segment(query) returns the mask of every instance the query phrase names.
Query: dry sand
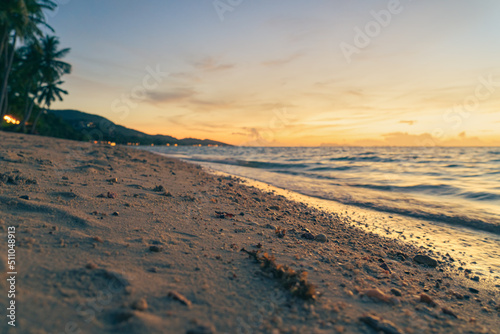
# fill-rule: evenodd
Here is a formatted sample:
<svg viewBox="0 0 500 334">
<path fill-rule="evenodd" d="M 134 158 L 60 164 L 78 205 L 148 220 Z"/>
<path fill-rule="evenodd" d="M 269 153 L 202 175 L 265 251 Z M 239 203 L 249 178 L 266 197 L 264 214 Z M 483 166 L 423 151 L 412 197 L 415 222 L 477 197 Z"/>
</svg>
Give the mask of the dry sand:
<svg viewBox="0 0 500 334">
<path fill-rule="evenodd" d="M 9 333 L 378 333 L 498 333 L 500 326 L 499 289 L 482 277 L 477 283 L 474 273 L 452 269 L 448 256 L 434 257 L 439 263 L 435 268 L 417 263 L 413 258 L 428 251 L 362 231 L 343 222 L 339 217 L 242 184 L 236 179 L 212 175 L 191 164 L 124 147 L 112 147 L 0 132 L 0 250 L 2 257 L 0 264 L 0 307 L 3 311 L 0 332 Z M 7 226 L 16 226 L 17 259 L 16 328 L 7 325 Z M 307 270 L 307 282 L 300 274 Z"/>
</svg>

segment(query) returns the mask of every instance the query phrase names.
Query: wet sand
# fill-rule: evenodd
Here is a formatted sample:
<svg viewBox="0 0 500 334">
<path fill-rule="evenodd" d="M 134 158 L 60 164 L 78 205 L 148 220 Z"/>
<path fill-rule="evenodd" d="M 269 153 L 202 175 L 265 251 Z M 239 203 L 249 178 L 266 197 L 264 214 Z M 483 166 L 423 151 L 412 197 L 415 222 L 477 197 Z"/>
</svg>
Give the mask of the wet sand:
<svg viewBox="0 0 500 334">
<path fill-rule="evenodd" d="M 468 333 L 497 333 L 500 321 L 498 285 L 467 270 L 458 270 L 449 257 L 393 239 L 381 237 L 353 226 L 344 214 L 323 211 L 241 183 L 237 179 L 209 174 L 197 166 L 146 152 L 123 147 L 100 146 L 69 141 L 0 132 L 0 223 L 2 260 L 0 266 L 2 298 L 0 305 L 3 310 L 7 302 L 7 226 L 16 226 L 17 294 L 17 327 L 12 329 L 3 315 L 0 331 L 7 333 L 106 333 Z"/>
<path fill-rule="evenodd" d="M 235 174 L 247 185 L 255 186 L 263 191 L 281 195 L 292 201 L 305 203 L 322 211 L 339 215 L 341 220 L 366 231 L 375 233 L 382 236 L 400 240 L 418 247 L 423 246 L 439 257 L 448 252 L 455 260 L 448 264 L 458 270 L 470 269 L 476 274 L 481 276 L 487 281 L 495 285 L 500 283 L 500 235 L 478 230 L 448 224 L 441 222 L 424 220 L 392 213 L 385 213 L 300 194 L 292 191 L 280 188 Z M 210 173 L 226 176 L 230 174 L 213 169 L 212 165 L 203 166 Z"/>
</svg>

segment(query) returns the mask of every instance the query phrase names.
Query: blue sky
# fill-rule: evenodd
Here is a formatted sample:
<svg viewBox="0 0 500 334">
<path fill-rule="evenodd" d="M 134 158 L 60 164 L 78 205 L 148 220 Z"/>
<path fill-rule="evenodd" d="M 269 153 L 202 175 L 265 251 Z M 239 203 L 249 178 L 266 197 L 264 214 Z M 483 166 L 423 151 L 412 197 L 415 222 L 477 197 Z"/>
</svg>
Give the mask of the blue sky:
<svg viewBox="0 0 500 334">
<path fill-rule="evenodd" d="M 74 65 L 74 73 L 65 78 L 65 87 L 71 94 L 54 108 L 72 108 L 104 116 L 120 124 L 153 134 L 159 133 L 182 137 L 209 138 L 243 145 L 310 145 L 333 144 L 376 145 L 396 143 L 407 145 L 473 145 L 500 144 L 500 3 L 494 0 L 477 2 L 456 0 L 329 1 L 185 0 L 181 1 L 163 0 L 134 1 L 130 0 L 60 0 L 59 11 L 48 15 L 48 21 L 55 28 L 63 46 L 73 49 L 67 60 Z M 144 86 L 149 69 L 167 73 L 157 84 Z M 221 15 L 214 4 L 227 10 Z"/>
</svg>

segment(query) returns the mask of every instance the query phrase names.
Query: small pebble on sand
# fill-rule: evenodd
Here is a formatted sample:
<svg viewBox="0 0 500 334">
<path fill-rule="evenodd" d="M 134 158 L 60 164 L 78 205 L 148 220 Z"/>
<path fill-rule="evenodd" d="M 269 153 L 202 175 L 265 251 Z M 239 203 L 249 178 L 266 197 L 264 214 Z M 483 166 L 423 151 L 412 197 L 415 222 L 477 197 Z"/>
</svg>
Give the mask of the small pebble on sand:
<svg viewBox="0 0 500 334">
<path fill-rule="evenodd" d="M 90 262 L 86 264 L 85 268 L 92 270 L 96 269 L 98 267 L 94 262 Z"/>
<path fill-rule="evenodd" d="M 369 290 L 364 290 L 363 293 L 366 296 L 376 301 L 380 301 L 389 303 L 391 302 L 390 297 L 378 289 L 367 289 Z"/>
<path fill-rule="evenodd" d="M 133 303 L 131 307 L 136 310 L 143 311 L 145 311 L 148 307 L 147 301 L 143 298 L 141 298 Z"/>
<path fill-rule="evenodd" d="M 360 320 L 361 321 L 366 324 L 370 327 L 379 332 L 385 333 L 388 334 L 403 334 L 402 330 L 398 328 L 395 324 L 389 321 L 373 315 L 366 315 L 368 316 L 361 317 Z"/>
<path fill-rule="evenodd" d="M 149 247 L 149 250 L 152 252 L 160 252 L 162 251 L 162 247 L 155 245 L 153 245 Z"/>
<path fill-rule="evenodd" d="M 471 293 L 478 294 L 479 292 L 480 291 L 474 288 L 469 288 L 469 290 Z"/>
<path fill-rule="evenodd" d="M 437 305 L 437 303 L 428 295 L 424 293 L 423 292 L 420 296 L 420 302 L 426 303 L 427 304 L 433 307 Z"/>
<path fill-rule="evenodd" d="M 429 256 L 425 255 L 419 255 L 416 255 L 413 259 L 416 263 L 429 266 L 430 267 L 435 267 L 438 265 L 437 261 Z"/>
<path fill-rule="evenodd" d="M 200 325 L 195 328 L 191 329 L 186 332 L 186 334 L 215 334 L 216 332 L 215 328 L 213 326 L 201 325 Z"/>
<path fill-rule="evenodd" d="M 94 236 L 96 237 L 93 237 L 93 240 L 97 242 L 102 243 L 104 242 L 103 239 L 98 236 Z"/>
<path fill-rule="evenodd" d="M 328 239 L 326 235 L 324 234 L 319 234 L 315 237 L 315 241 L 316 240 L 320 242 L 324 242 L 323 243 L 328 241 Z"/>
<path fill-rule="evenodd" d="M 442 310 L 443 313 L 451 316 L 455 318 L 458 318 L 458 316 L 451 310 L 449 308 L 443 307 Z"/>
<path fill-rule="evenodd" d="M 393 295 L 394 293 L 394 295 L 399 297 L 403 295 L 402 294 L 401 291 L 395 288 L 393 288 L 390 290 Z"/>
<path fill-rule="evenodd" d="M 316 237 L 312 234 L 307 232 L 305 233 L 304 233 L 300 236 L 303 238 L 309 240 L 314 240 L 315 238 Z"/>
<path fill-rule="evenodd" d="M 166 190 L 164 186 L 162 185 L 158 185 L 160 186 L 156 186 L 153 190 L 153 191 L 158 192 L 166 192 Z"/>
</svg>

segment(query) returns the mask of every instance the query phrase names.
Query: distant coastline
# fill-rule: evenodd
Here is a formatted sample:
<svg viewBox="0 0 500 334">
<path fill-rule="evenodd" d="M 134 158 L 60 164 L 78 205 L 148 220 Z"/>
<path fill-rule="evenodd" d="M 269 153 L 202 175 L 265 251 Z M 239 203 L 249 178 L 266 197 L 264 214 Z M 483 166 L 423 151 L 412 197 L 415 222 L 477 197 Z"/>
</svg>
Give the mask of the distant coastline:
<svg viewBox="0 0 500 334">
<path fill-rule="evenodd" d="M 187 138 L 181 139 L 166 135 L 151 135 L 116 124 L 105 117 L 76 110 L 49 110 L 41 116 L 40 125 L 37 130 L 37 134 L 50 137 L 73 140 L 134 146 L 145 145 L 198 146 L 233 146 L 225 143 L 208 139 Z M 19 130 L 15 124 L 1 128 L 3 130 L 13 132 Z"/>
</svg>

